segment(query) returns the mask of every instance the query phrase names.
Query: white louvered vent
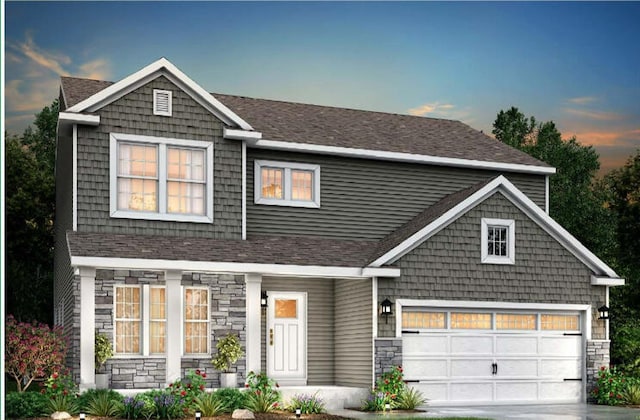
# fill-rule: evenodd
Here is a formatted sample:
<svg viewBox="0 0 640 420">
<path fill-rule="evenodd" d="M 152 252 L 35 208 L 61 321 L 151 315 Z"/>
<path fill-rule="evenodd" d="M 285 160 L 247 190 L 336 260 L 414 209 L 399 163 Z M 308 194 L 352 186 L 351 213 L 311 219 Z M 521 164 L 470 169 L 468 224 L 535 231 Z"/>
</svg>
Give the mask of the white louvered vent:
<svg viewBox="0 0 640 420">
<path fill-rule="evenodd" d="M 154 89 L 153 94 L 153 109 L 154 115 L 171 116 L 172 114 L 172 91 Z"/>
</svg>

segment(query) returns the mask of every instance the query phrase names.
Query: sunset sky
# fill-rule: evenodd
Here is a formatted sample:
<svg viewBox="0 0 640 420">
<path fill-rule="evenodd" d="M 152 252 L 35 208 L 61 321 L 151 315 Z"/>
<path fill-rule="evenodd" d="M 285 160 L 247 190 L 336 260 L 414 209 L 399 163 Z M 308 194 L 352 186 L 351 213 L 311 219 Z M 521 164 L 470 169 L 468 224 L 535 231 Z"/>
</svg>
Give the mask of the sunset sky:
<svg viewBox="0 0 640 420">
<path fill-rule="evenodd" d="M 531 3 L 433 2 L 323 2 L 234 2 L 203 2 L 183 3 L 161 2 L 46 2 L 6 2 L 4 50 L 5 80 L 5 131 L 19 134 L 39 111 L 57 96 L 60 74 L 116 81 L 164 56 L 208 91 L 265 98 L 461 120 L 489 134 L 498 111 L 514 106 L 541 121 L 554 120 L 565 138 L 575 135 L 582 144 L 594 145 L 601 156 L 603 171 L 620 166 L 640 145 L 640 3 L 552 2 Z"/>
</svg>

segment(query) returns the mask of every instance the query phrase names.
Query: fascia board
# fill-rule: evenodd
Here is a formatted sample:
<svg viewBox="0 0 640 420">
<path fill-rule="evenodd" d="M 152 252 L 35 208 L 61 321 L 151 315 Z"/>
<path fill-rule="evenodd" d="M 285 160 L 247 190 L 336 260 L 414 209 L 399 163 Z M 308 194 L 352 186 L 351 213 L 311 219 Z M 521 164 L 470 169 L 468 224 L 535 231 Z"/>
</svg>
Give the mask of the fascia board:
<svg viewBox="0 0 640 420">
<path fill-rule="evenodd" d="M 225 127 L 223 129 L 223 136 L 225 139 L 236 140 L 241 140 L 252 141 L 254 142 L 262 138 L 262 133 L 255 131 L 249 131 L 234 129 L 232 129 Z"/>
<path fill-rule="evenodd" d="M 591 285 L 598 286 L 624 286 L 625 284 L 625 279 L 617 278 L 604 277 L 596 276 L 592 276 L 591 279 Z"/>
<path fill-rule="evenodd" d="M 250 145 L 251 147 L 269 149 L 288 151 L 306 152 L 351 157 L 402 162 L 421 163 L 431 164 L 440 166 L 461 167 L 479 169 L 499 170 L 503 171 L 536 174 L 552 174 L 556 172 L 555 168 L 549 167 L 530 165 L 483 161 L 469 159 L 451 158 L 417 154 L 353 148 L 302 143 L 279 141 L 265 139 L 261 139 Z"/>
<path fill-rule="evenodd" d="M 119 258 L 71 256 L 71 265 L 75 267 L 85 267 L 108 268 L 119 267 L 124 269 L 145 270 L 166 270 L 197 271 L 239 273 L 253 273 L 265 275 L 273 275 L 305 277 L 367 278 L 372 276 L 361 267 L 302 266 L 298 265 L 270 264 L 250 263 L 220 262 L 152 259 Z M 399 268 L 382 268 L 375 271 L 378 277 L 399 277 Z"/>
<path fill-rule="evenodd" d="M 93 110 L 97 107 L 101 107 L 120 97 L 135 88 L 155 78 L 164 70 L 167 76 L 171 76 L 172 81 L 177 84 L 193 97 L 211 111 L 217 111 L 216 115 L 227 122 L 235 124 L 245 130 L 254 130 L 250 125 L 227 107 L 216 99 L 208 92 L 181 71 L 165 58 L 161 58 L 138 71 L 130 75 L 71 107 L 66 110 L 69 112 L 82 112 L 88 110 Z"/>
<path fill-rule="evenodd" d="M 100 115 L 95 115 L 81 114 L 73 112 L 66 112 L 62 111 L 64 112 L 60 112 L 58 116 L 59 122 L 73 124 L 77 124 L 93 126 L 98 126 L 100 123 Z"/>
</svg>

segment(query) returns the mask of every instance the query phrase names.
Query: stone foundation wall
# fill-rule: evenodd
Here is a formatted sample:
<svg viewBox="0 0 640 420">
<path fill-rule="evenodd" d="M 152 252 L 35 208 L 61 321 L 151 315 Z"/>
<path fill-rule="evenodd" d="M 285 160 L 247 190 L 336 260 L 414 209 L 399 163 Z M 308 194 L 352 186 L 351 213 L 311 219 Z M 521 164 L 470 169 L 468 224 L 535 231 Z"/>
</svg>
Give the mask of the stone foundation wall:
<svg viewBox="0 0 640 420">
<path fill-rule="evenodd" d="M 402 362 L 402 338 L 388 339 L 384 339 L 376 339 L 374 344 L 375 346 L 375 359 L 374 363 L 375 369 L 375 377 L 378 378 L 383 373 L 389 371 L 394 366 L 401 366 Z"/>
<path fill-rule="evenodd" d="M 182 378 L 188 371 L 198 369 L 207 373 L 206 386 L 210 388 L 219 387 L 219 376 L 211 364 L 211 358 L 216 352 L 216 341 L 230 332 L 239 335 L 242 348 L 246 350 L 246 289 L 244 276 L 238 275 L 184 272 L 182 276 L 181 286 L 207 286 L 210 291 L 210 329 L 211 333 L 210 352 L 207 356 L 184 356 L 181 361 Z M 95 288 L 95 309 L 96 331 L 107 335 L 113 344 L 114 338 L 114 285 L 165 285 L 164 271 L 97 270 Z M 110 389 L 131 389 L 162 388 L 166 387 L 166 357 L 154 355 L 149 357 L 139 356 L 116 356 L 106 362 L 104 371 L 110 374 Z M 246 377 L 246 362 L 243 356 L 232 370 L 237 371 L 239 383 L 243 385 Z M 79 378 L 79 362 L 76 370 Z"/>
<path fill-rule="evenodd" d="M 590 394 L 596 384 L 598 372 L 602 367 L 610 367 L 610 340 L 587 340 L 586 357 L 587 381 L 587 396 L 589 400 L 591 399 Z"/>
</svg>

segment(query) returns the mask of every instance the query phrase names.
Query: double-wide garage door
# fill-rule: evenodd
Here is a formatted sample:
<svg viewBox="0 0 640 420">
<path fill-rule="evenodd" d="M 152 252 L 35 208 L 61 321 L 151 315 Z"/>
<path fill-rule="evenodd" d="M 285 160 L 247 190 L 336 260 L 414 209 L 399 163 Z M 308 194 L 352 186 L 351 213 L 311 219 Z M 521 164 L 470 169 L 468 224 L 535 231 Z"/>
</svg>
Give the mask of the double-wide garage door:
<svg viewBox="0 0 640 420">
<path fill-rule="evenodd" d="M 580 402 L 582 397 L 583 347 L 580 313 L 475 311 L 461 309 L 441 311 L 422 308 L 402 308 L 403 362 L 405 379 L 427 397 L 431 403 L 523 403 Z"/>
</svg>

